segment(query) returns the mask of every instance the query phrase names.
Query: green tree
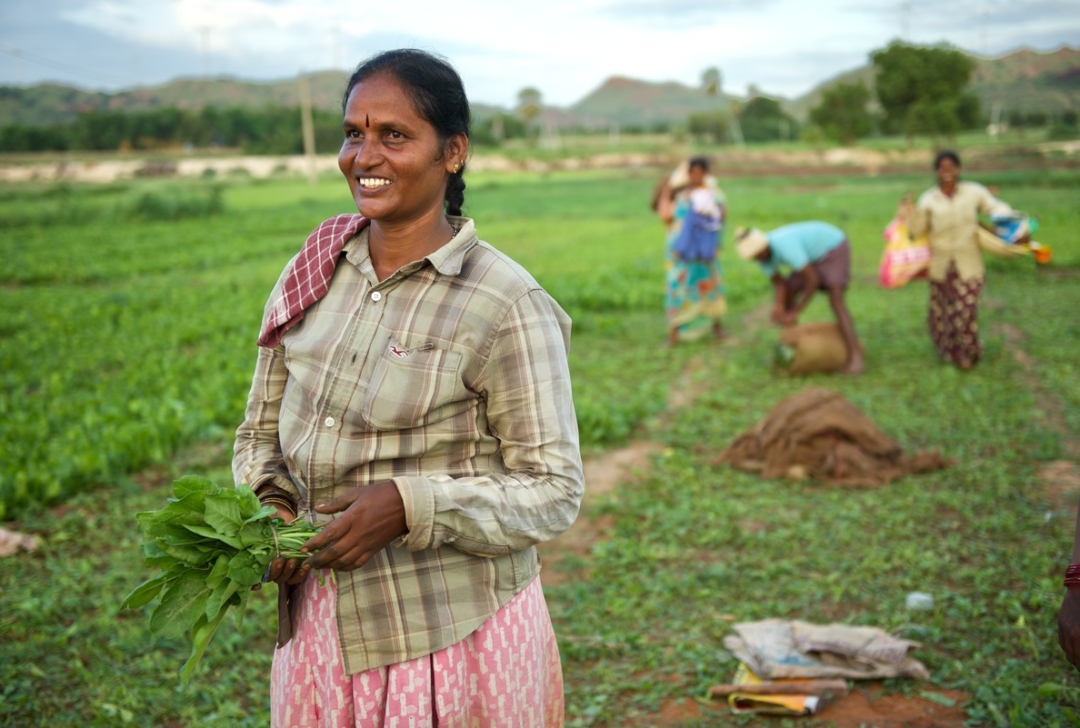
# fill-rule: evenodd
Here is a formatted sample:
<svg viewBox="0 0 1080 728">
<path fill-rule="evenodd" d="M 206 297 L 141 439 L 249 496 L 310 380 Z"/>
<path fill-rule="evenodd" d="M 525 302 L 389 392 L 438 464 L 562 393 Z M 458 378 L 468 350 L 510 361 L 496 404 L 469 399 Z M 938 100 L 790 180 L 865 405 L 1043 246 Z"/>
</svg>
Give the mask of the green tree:
<svg viewBox="0 0 1080 728">
<path fill-rule="evenodd" d="M 894 41 L 886 48 L 875 51 L 870 55 L 878 74 L 875 82 L 877 97 L 884 112 L 883 124 L 887 131 L 902 132 L 910 138 L 917 133 L 951 136 L 961 129 L 978 123 L 978 114 L 973 112 L 978 106 L 978 99 L 972 93 L 965 91 L 975 67 L 974 59 L 960 51 L 944 46 L 920 46 Z"/>
<path fill-rule="evenodd" d="M 715 144 L 723 144 L 732 142 L 730 118 L 727 113 L 721 110 L 702 112 L 690 114 L 687 120 L 687 129 L 690 134 L 700 139 L 708 140 Z"/>
<path fill-rule="evenodd" d="M 742 109 L 739 118 L 742 133 L 745 141 L 750 142 L 763 142 L 794 138 L 796 124 L 794 120 L 784 112 L 780 104 L 774 99 L 754 93 Z"/>
<path fill-rule="evenodd" d="M 725 99 L 722 93 L 722 75 L 718 67 L 709 67 L 703 71 L 701 78 L 701 87 L 704 93 L 717 103 L 717 110 L 711 116 L 717 119 L 723 118 L 725 123 L 729 128 L 725 134 L 718 131 L 710 131 L 714 139 L 718 144 L 722 141 L 734 141 L 741 146 L 744 141 L 738 119 L 738 112 L 731 108 L 730 102 L 727 103 L 728 108 L 726 112 L 720 109 Z M 694 114 L 688 121 L 691 133 L 700 135 L 702 133 L 694 130 L 695 125 L 701 127 L 703 123 L 708 124 L 707 118 L 710 114 Z"/>
<path fill-rule="evenodd" d="M 861 81 L 855 83 L 839 83 L 826 89 L 819 102 L 809 113 L 810 120 L 820 128 L 826 137 L 846 145 L 852 145 L 872 129 L 872 117 L 867 108 L 871 93 Z"/>
</svg>

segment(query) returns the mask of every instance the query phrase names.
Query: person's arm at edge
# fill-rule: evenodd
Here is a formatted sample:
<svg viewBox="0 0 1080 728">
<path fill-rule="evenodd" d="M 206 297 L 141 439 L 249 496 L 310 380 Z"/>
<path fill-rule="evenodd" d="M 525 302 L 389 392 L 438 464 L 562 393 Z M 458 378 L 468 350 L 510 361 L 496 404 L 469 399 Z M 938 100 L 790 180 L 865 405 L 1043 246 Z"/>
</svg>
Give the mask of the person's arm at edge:
<svg viewBox="0 0 1080 728">
<path fill-rule="evenodd" d="M 915 237 L 928 233 L 930 228 L 930 216 L 928 195 L 925 193 L 918 198 L 917 204 L 910 205 L 903 216 L 908 228 L 910 234 Z"/>
<path fill-rule="evenodd" d="M 815 268 L 812 264 L 808 264 L 798 271 L 798 275 L 804 280 L 804 285 L 800 292 L 800 297 L 793 305 L 789 315 L 794 321 L 805 309 L 817 291 L 821 281 L 820 276 Z"/>
<path fill-rule="evenodd" d="M 1067 587 L 1058 613 L 1058 641 L 1069 662 L 1080 670 L 1080 586 Z M 1074 530 L 1074 538 L 1071 564 L 1080 564 L 1080 511 L 1079 509 Z"/>
<path fill-rule="evenodd" d="M 774 301 L 771 316 L 771 320 L 778 323 L 783 320 L 787 313 L 786 308 L 786 278 L 782 276 L 777 272 L 773 272 L 770 278 L 773 288 Z"/>
</svg>

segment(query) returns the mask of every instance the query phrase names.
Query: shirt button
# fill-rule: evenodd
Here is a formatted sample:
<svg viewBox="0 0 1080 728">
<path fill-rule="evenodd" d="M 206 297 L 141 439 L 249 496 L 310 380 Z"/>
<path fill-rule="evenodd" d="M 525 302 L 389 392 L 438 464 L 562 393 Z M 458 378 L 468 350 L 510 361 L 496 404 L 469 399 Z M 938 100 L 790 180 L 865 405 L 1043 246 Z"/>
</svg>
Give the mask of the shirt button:
<svg viewBox="0 0 1080 728">
<path fill-rule="evenodd" d="M 382 296 L 381 292 L 377 291 L 373 291 L 371 295 L 371 300 L 375 302 L 377 302 L 381 300 Z"/>
<path fill-rule="evenodd" d="M 335 424 L 335 419 L 332 417 L 325 417 L 324 423 L 327 428 L 332 428 Z"/>
</svg>

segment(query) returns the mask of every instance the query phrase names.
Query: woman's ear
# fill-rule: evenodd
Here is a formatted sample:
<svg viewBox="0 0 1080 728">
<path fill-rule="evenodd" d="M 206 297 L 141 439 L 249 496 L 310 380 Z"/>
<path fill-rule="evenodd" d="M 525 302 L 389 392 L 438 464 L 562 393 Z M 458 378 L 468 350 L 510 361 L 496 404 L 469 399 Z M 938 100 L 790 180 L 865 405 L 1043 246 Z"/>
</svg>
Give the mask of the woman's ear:
<svg viewBox="0 0 1080 728">
<path fill-rule="evenodd" d="M 469 143 L 468 138 L 464 133 L 459 133 L 452 136 L 447 140 L 444 157 L 446 161 L 448 172 L 454 173 L 460 170 L 467 160 Z"/>
</svg>

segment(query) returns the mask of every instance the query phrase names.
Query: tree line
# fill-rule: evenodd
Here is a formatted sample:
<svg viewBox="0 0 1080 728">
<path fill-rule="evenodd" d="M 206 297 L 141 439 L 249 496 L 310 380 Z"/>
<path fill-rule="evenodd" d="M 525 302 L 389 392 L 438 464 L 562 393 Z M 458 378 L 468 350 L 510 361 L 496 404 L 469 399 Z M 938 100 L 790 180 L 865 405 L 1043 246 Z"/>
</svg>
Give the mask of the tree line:
<svg viewBox="0 0 1080 728">
<path fill-rule="evenodd" d="M 968 89 L 975 66 L 974 58 L 947 46 L 919 46 L 896 41 L 870 54 L 875 74 L 873 91 L 862 81 L 829 85 L 809 113 L 809 124 L 800 124 L 775 100 L 752 88 L 745 103 L 726 99 L 721 93 L 721 72 L 715 67 L 703 72 L 701 91 L 714 100 L 715 109 L 688 115 L 684 130 L 692 136 L 719 144 L 801 139 L 812 141 L 826 139 L 849 145 L 871 134 L 913 136 L 919 134 L 950 137 L 961 130 L 976 128 L 989 121 L 978 96 Z M 0 152 L 147 150 L 184 147 L 237 149 L 250 154 L 302 154 L 300 111 L 296 107 L 224 108 L 208 106 L 196 111 L 170 107 L 140 112 L 86 111 L 71 122 L 46 126 L 11 125 L 0 128 Z M 479 146 L 496 146 L 508 139 L 536 139 L 542 104 L 540 92 L 531 87 L 522 90 L 515 113 L 500 113 L 474 122 L 473 143 Z M 1078 134 L 1077 113 L 1069 110 L 1056 119 L 1040 112 L 1026 113 L 1013 109 L 1005 113 L 999 124 L 1022 128 L 1051 126 L 1051 138 L 1072 138 Z M 341 140 L 340 113 L 313 109 L 316 148 L 323 151 L 339 148 Z M 674 131 L 678 125 L 666 123 L 649 128 L 623 127 L 623 133 Z"/>
<path fill-rule="evenodd" d="M 45 126 L 10 125 L 0 128 L 0 150 L 8 152 L 152 150 L 187 146 L 205 148 L 221 147 L 236 148 L 252 154 L 294 154 L 303 152 L 300 112 L 298 108 L 272 106 L 258 109 L 236 107 L 226 108 L 208 106 L 196 111 L 168 107 L 136 112 L 106 111 L 86 111 L 70 122 Z M 325 149 L 332 139 L 334 146 L 339 146 L 342 133 L 340 115 L 313 109 L 313 120 L 317 146 Z"/>
<path fill-rule="evenodd" d="M 887 135 L 950 137 L 961 131 L 977 128 L 992 122 L 1000 128 L 1049 128 L 1049 138 L 1075 138 L 1079 133 L 1077 111 L 1066 111 L 1055 117 L 1045 113 L 1009 109 L 996 119 L 987 114 L 979 97 L 968 89 L 976 63 L 970 55 L 946 46 L 921 46 L 895 41 L 885 48 L 873 51 L 871 57 L 875 77 L 873 91 L 862 81 L 837 83 L 827 87 L 809 113 L 808 124 L 798 125 L 775 100 L 750 94 L 750 100 L 744 105 L 733 103 L 722 109 L 691 115 L 687 130 L 695 136 L 708 138 L 717 143 L 756 141 L 800 138 L 814 142 L 823 138 L 844 144 L 852 144 L 872 134 Z M 709 68 L 703 75 L 702 89 L 713 95 L 719 82 L 719 72 Z"/>
<path fill-rule="evenodd" d="M 191 148 L 224 148 L 237 149 L 249 154 L 291 155 L 303 153 L 300 109 L 296 107 L 268 106 L 263 108 L 206 106 L 196 111 L 170 107 L 134 112 L 108 111 L 86 111 L 70 122 L 44 126 L 12 124 L 0 128 L 0 152 L 111 151 L 119 151 Z M 498 140 L 526 136 L 525 122 L 511 115 L 501 114 L 475 124 L 473 139 L 478 144 L 496 144 Z M 341 113 L 312 109 L 312 117 L 316 149 L 323 151 L 339 149 L 342 140 Z"/>
</svg>

